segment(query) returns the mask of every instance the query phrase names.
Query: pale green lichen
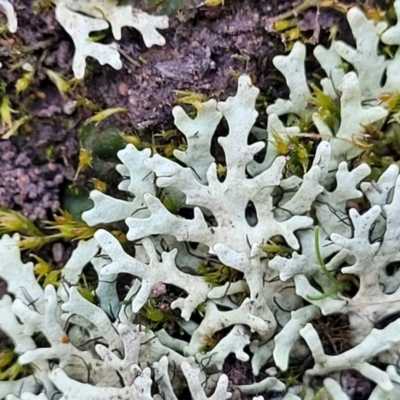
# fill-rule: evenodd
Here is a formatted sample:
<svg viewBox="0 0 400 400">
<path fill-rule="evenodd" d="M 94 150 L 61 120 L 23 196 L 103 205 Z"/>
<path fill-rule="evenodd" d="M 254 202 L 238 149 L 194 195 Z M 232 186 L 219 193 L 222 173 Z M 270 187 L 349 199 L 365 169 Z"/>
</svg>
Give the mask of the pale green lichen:
<svg viewBox="0 0 400 400">
<path fill-rule="evenodd" d="M 181 387 L 187 386 L 194 400 L 240 398 L 242 392 L 260 400 L 260 392 L 294 390 L 286 393 L 284 399 L 312 399 L 327 395 L 336 400 L 345 400 L 348 396 L 335 378 L 338 370 L 355 369 L 377 384 L 369 400 L 397 399 L 399 378 L 395 368 L 400 340 L 399 319 L 380 330 L 374 329 L 375 325 L 400 311 L 400 272 L 390 274 L 387 267 L 400 261 L 399 242 L 400 175 L 398 166 L 390 166 L 376 182 L 365 182 L 371 168 L 365 163 L 354 167 L 348 162 L 363 150 L 352 140 L 368 123 L 383 126 L 390 110 L 377 98 L 385 92 L 398 90 L 396 68 L 400 55 L 388 60 L 378 53 L 379 40 L 392 44 L 400 41 L 398 26 L 375 25 L 356 7 L 347 14 L 356 39 L 357 49 L 335 42 L 329 50 L 319 47 L 315 53 L 327 75 L 321 82 L 323 94 L 340 103 L 340 119 L 335 131 L 324 121 L 322 109 L 313 109 L 313 121 L 323 139 L 315 149 L 315 155 L 300 176 L 285 173 L 289 158 L 279 155 L 278 146 L 290 142 L 291 135 L 301 133 L 298 126 L 286 126 L 283 116 L 288 113 L 299 118 L 312 102 L 304 68 L 305 48 L 300 43 L 295 45 L 290 55 L 277 58 L 275 64 L 285 76 L 291 93 L 288 100 L 280 99 L 268 108 L 269 122 L 266 132 L 254 131 L 258 141 L 250 145 L 248 140 L 257 117 L 255 104 L 258 92 L 247 75 L 239 78 L 237 95 L 224 101 L 207 100 L 192 120 L 181 107 L 174 108 L 175 123 L 187 140 L 187 149 L 173 152 L 178 161 L 129 145 L 117 154 L 122 162 L 117 171 L 125 178 L 118 187 L 127 193 L 126 200 L 116 199 L 98 191 L 91 192 L 94 207 L 82 216 L 89 225 L 124 220 L 129 228 L 127 236 L 132 246 L 131 253 L 107 230 L 98 230 L 94 238 L 80 244 L 63 270 L 63 284 L 56 289 L 50 284 L 44 289 L 36 282 L 31 265 L 21 262 L 17 237 L 4 236 L 0 241 L 0 276 L 8 282 L 8 290 L 15 298 L 5 295 L 0 302 L 0 327 L 14 342 L 21 364 L 35 363 L 34 376 L 0 384 L 0 397 L 10 395 L 29 399 L 42 390 L 49 399 L 60 390 L 63 398 L 88 399 L 179 399 Z M 269 361 L 286 373 L 292 361 L 301 363 L 311 354 L 315 364 L 304 373 L 302 398 L 297 382 L 287 379 L 288 388 L 279 377 L 270 376 L 251 384 L 228 388 L 228 379 L 222 372 L 224 361 L 231 352 L 242 362 L 250 361 L 256 376 Z M 161 284 L 174 286 L 180 295 L 169 300 L 177 324 L 190 338 L 172 337 L 164 330 L 145 330 L 140 322 L 144 316 L 160 317 L 152 300 L 152 290 Z M 323 340 L 311 323 L 322 317 L 336 314 L 349 317 L 348 346 L 341 354 L 327 355 Z M 98 306 L 83 298 L 76 287 L 84 267 L 91 263 L 100 278 L 94 292 L 99 300 Z M 222 179 L 210 150 L 211 141 L 222 118 L 226 120 L 230 132 L 218 139 L 226 158 L 226 174 Z M 207 273 L 208 263 L 217 259 L 220 270 L 230 271 L 218 281 L 204 279 L 199 272 Z M 116 281 L 121 273 L 132 275 L 132 281 L 124 300 L 119 302 Z M 160 199 L 160 189 L 167 189 L 183 212 L 171 214 Z M 38 347 L 33 338 L 34 331 L 46 335 L 49 347 Z M 354 71 L 346 73 L 337 68 L 343 57 L 354 66 Z M 313 376 L 325 376 L 323 389 L 312 387 Z M 354 200 L 360 201 L 365 210 L 347 209 Z M 349 286 L 338 279 L 352 279 L 354 293 L 346 292 Z M 266 147 L 265 159 L 257 163 L 254 156 Z M 374 358 L 391 366 L 385 368 L 373 363 Z M 380 83 L 384 69 L 388 76 L 383 87 Z"/>
<path fill-rule="evenodd" d="M 73 70 L 76 78 L 81 79 L 84 77 L 87 57 L 91 57 L 97 59 L 101 65 L 108 64 L 117 69 L 122 69 L 122 62 L 120 58 L 120 54 L 116 43 L 106 44 L 96 42 L 90 39 L 90 33 L 105 30 L 110 26 L 114 37 L 117 41 L 121 39 L 123 27 L 131 27 L 137 30 L 142 34 L 145 45 L 148 47 L 155 45 L 163 46 L 166 40 L 158 33 L 157 29 L 164 29 L 168 27 L 168 17 L 164 16 L 153 16 L 134 8 L 130 5 L 118 5 L 117 2 L 108 0 L 91 0 L 87 1 L 69 0 L 56 0 L 56 18 L 72 38 L 75 46 L 75 52 L 73 60 Z"/>
<path fill-rule="evenodd" d="M 7 19 L 7 27 L 9 32 L 14 33 L 17 31 L 18 25 L 17 18 L 13 5 L 7 0 L 0 0 L 0 9 L 5 15 Z"/>
</svg>

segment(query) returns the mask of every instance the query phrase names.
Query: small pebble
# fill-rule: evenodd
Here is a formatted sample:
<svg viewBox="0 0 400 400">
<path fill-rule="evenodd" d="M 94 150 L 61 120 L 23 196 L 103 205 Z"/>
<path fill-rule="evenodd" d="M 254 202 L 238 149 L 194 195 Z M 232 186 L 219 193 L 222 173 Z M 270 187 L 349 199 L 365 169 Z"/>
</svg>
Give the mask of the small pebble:
<svg viewBox="0 0 400 400">
<path fill-rule="evenodd" d="M 271 367 L 269 368 L 264 372 L 268 375 L 272 377 L 277 375 L 277 371 L 276 367 Z"/>
<path fill-rule="evenodd" d="M 126 83 L 121 83 L 119 86 L 118 91 L 121 96 L 127 96 L 128 94 L 129 89 L 128 85 L 124 84 Z"/>
<path fill-rule="evenodd" d="M 64 246 L 60 243 L 54 243 L 52 247 L 52 251 L 53 259 L 55 263 L 60 263 L 63 259 L 64 250 Z"/>
<path fill-rule="evenodd" d="M 63 112 L 67 115 L 72 115 L 73 113 L 76 109 L 76 101 L 67 101 L 63 106 Z"/>
</svg>

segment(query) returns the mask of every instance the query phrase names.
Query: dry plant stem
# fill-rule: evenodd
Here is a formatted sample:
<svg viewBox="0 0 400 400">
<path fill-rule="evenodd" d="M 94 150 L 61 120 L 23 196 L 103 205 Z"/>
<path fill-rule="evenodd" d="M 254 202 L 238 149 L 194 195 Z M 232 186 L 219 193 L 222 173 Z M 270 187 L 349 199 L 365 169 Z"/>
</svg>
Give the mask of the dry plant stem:
<svg viewBox="0 0 400 400">
<path fill-rule="evenodd" d="M 366 144 L 361 144 L 352 140 L 344 138 L 328 135 L 313 133 L 295 133 L 285 132 L 285 135 L 288 136 L 298 137 L 303 138 L 301 137 L 308 138 L 318 140 L 328 140 L 328 141 L 333 139 L 345 142 L 346 143 L 354 145 L 361 148 L 369 148 L 373 147 L 373 144 L 370 145 Z M 356 138 L 356 134 L 352 136 Z M 366 135 L 361 135 L 364 136 Z"/>
<path fill-rule="evenodd" d="M 396 300 L 380 302 L 366 302 L 356 301 L 343 295 L 339 292 L 337 293 L 337 297 L 341 299 L 346 301 L 347 303 L 363 305 L 367 306 L 376 305 L 380 305 L 391 304 L 400 302 L 400 300 Z"/>
<path fill-rule="evenodd" d="M 142 66 L 139 62 L 135 60 L 126 52 L 120 48 L 120 45 L 117 50 L 118 50 L 119 53 L 133 65 L 139 68 Z"/>
<path fill-rule="evenodd" d="M 270 21 L 274 22 L 280 20 L 289 19 L 287 18 L 295 17 L 313 7 L 322 8 L 332 8 L 336 10 L 345 14 L 352 5 L 342 4 L 334 0 L 306 0 L 302 2 L 302 3 L 290 10 L 270 19 Z"/>
</svg>

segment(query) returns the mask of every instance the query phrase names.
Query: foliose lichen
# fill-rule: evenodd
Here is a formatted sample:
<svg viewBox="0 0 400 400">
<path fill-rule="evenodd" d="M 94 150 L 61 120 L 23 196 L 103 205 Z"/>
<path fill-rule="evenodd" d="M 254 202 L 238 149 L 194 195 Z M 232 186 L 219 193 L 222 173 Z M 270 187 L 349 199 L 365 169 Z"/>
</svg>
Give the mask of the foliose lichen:
<svg viewBox="0 0 400 400">
<path fill-rule="evenodd" d="M 84 77 L 87 57 L 91 57 L 97 60 L 101 65 L 108 64 L 116 69 L 122 69 L 122 63 L 116 43 L 105 44 L 96 42 L 90 38 L 90 33 L 101 31 L 111 27 L 113 36 L 117 41 L 122 38 L 122 27 L 132 27 L 140 32 L 147 47 L 155 45 L 163 46 L 166 40 L 158 33 L 157 29 L 164 29 L 168 27 L 168 16 L 154 16 L 137 9 L 130 5 L 119 5 L 115 0 L 91 0 L 87 1 L 73 0 L 56 0 L 55 16 L 58 21 L 72 38 L 75 46 L 75 52 L 73 60 L 73 71 L 76 78 L 80 79 Z"/>
<path fill-rule="evenodd" d="M 14 33 L 16 32 L 18 27 L 18 23 L 15 11 L 13 5 L 7 0 L 0 0 L 0 11 L 6 16 L 7 22 L 7 28 L 9 32 Z M 0 68 L 2 67 L 2 63 L 0 61 Z"/>
<path fill-rule="evenodd" d="M 356 40 L 356 49 L 337 41 L 328 49 L 318 46 L 314 52 L 327 76 L 321 80 L 321 93 L 338 105 L 341 114 L 332 124 L 322 106 L 311 108 L 313 94 L 305 76 L 305 47 L 298 42 L 288 56 L 279 56 L 273 61 L 286 78 L 290 93 L 289 100 L 279 99 L 267 109 L 269 116 L 267 132 L 253 129 L 257 116 L 255 104 L 259 92 L 247 75 L 239 77 L 237 94 L 225 101 L 210 100 L 202 104 L 192 120 L 180 106 L 173 109 L 176 126 L 186 138 L 187 150 L 174 150 L 174 160 L 130 145 L 117 154 L 121 162 L 117 169 L 123 178 L 118 188 L 127 193 L 124 201 L 94 190 L 91 195 L 95 207 L 82 216 L 89 225 L 125 220 L 130 250 L 106 229 L 99 229 L 92 239 L 81 242 L 62 272 L 62 285 L 41 287 L 36 280 L 31 263 L 21 263 L 17 237 L 3 236 L 0 242 L 0 276 L 7 281 L 9 294 L 0 299 L 0 328 L 12 339 L 21 364 L 33 364 L 34 374 L 12 382 L 0 382 L 0 397 L 16 398 L 135 399 L 177 399 L 187 386 L 193 399 L 225 400 L 247 394 L 261 400 L 267 391 L 282 391 L 285 400 L 310 399 L 322 392 L 313 385 L 313 376 L 325 377 L 322 390 L 336 400 L 349 399 L 337 379 L 337 372 L 353 368 L 376 384 L 369 400 L 398 399 L 400 377 L 396 367 L 400 341 L 400 320 L 387 320 L 400 311 L 399 239 L 400 177 L 397 165 L 389 166 L 376 182 L 367 179 L 371 171 L 370 166 L 353 162 L 364 149 L 354 137 L 363 133 L 367 124 L 390 130 L 396 122 L 386 101 L 399 90 L 398 73 L 400 49 L 389 59 L 379 53 L 378 44 L 400 45 L 399 25 L 370 22 L 359 8 L 351 8 L 347 16 Z M 286 372 L 292 362 L 302 362 L 311 355 L 315 363 L 305 371 L 301 385 L 291 387 L 276 377 L 267 377 L 252 384 L 231 386 L 222 370 L 229 353 L 244 362 L 251 362 L 255 377 L 269 363 Z M 298 122 L 309 112 L 321 140 L 303 176 L 289 175 L 285 169 L 290 160 L 279 154 L 279 146 L 302 134 Z M 168 303 L 184 336 L 176 337 L 163 330 L 145 329 L 140 318 L 160 283 L 173 293 Z M 337 355 L 328 354 L 313 322 L 321 317 L 339 314 L 348 317 L 349 346 Z M 96 304 L 82 297 L 77 286 L 84 267 L 91 263 L 99 278 L 95 292 Z M 210 149 L 215 130 L 224 118 L 230 133 L 217 139 L 226 163 L 226 176 L 221 176 Z M 201 276 L 204 264 L 229 271 L 220 282 Z M 121 273 L 132 276 L 124 299 L 120 302 L 117 281 Z M 159 198 L 167 189 L 170 200 L 179 205 L 173 214 Z M 40 331 L 49 345 L 40 348 L 34 336 Z M 350 72 L 343 71 L 343 58 L 353 68 Z M 395 1 L 397 11 L 400 18 L 400 0 Z"/>
</svg>

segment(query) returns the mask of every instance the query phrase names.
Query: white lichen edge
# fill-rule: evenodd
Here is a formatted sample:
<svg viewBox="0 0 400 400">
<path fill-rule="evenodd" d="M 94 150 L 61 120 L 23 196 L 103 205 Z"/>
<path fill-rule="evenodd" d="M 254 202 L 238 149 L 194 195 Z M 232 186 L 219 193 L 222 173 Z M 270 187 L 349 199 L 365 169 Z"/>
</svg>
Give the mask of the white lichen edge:
<svg viewBox="0 0 400 400">
<path fill-rule="evenodd" d="M 0 0 L 0 11 L 1 11 L 6 15 L 7 21 L 7 27 L 9 32 L 14 33 L 17 31 L 18 25 L 17 17 L 13 6 L 8 0 Z"/>
<path fill-rule="evenodd" d="M 73 61 L 73 70 L 74 74 L 77 79 L 83 79 L 85 74 L 86 64 L 86 58 L 91 57 L 97 60 L 101 65 L 108 64 L 117 70 L 122 69 L 122 63 L 117 43 L 104 44 L 95 42 L 90 39 L 90 33 L 107 29 L 110 26 L 115 39 L 120 41 L 122 28 L 126 26 L 134 28 L 141 33 L 145 44 L 148 48 L 154 45 L 164 46 L 166 40 L 158 33 L 157 29 L 164 29 L 168 27 L 168 20 L 167 16 L 153 16 L 132 7 L 128 5 L 120 6 L 109 0 L 89 0 L 85 1 L 67 0 L 57 0 L 55 14 L 58 21 L 68 33 L 74 42 L 75 50 Z"/>
<path fill-rule="evenodd" d="M 7 281 L 9 294 L 0 299 L 0 327 L 14 343 L 21 364 L 35 363 L 34 375 L 12 382 L 0 382 L 0 396 L 27 399 L 51 399 L 59 389 L 63 398 L 106 400 L 112 398 L 147 400 L 175 399 L 182 386 L 188 386 L 194 400 L 225 400 L 243 392 L 257 397 L 265 390 L 286 390 L 285 385 L 273 376 L 249 385 L 240 385 L 228 392 L 228 377 L 221 372 L 226 356 L 232 352 L 240 361 L 251 361 L 256 375 L 271 356 L 279 369 L 288 370 L 291 357 L 303 360 L 310 350 L 316 364 L 305 373 L 306 400 L 316 393 L 307 384 L 313 375 L 324 376 L 345 369 L 354 369 L 378 384 L 369 399 L 397 399 L 399 376 L 394 366 L 400 345 L 399 319 L 379 330 L 374 326 L 400 310 L 400 274 L 388 275 L 387 266 L 400 261 L 399 241 L 400 235 L 400 180 L 398 167 L 391 166 L 376 183 L 362 182 L 370 172 L 369 166 L 361 165 L 351 170 L 347 161 L 359 153 L 349 141 L 365 124 L 382 122 L 389 112 L 381 104 L 364 105 L 364 98 L 397 89 L 396 69 L 400 59 L 399 50 L 391 61 L 377 53 L 378 40 L 400 44 L 400 26 L 374 25 L 358 8 L 352 8 L 347 16 L 356 39 L 357 50 L 337 42 L 330 50 L 318 49 L 316 57 L 328 56 L 321 63 L 328 76 L 321 85 L 328 95 L 340 96 L 341 122 L 337 132 L 331 132 L 318 113 L 313 114 L 314 123 L 327 140 L 319 144 L 313 163 L 303 177 L 282 177 L 288 159 L 278 155 L 267 141 L 267 135 L 278 129 L 285 139 L 299 130 L 288 127 L 277 117 L 286 113 L 299 114 L 307 105 L 310 93 L 305 77 L 303 44 L 296 44 L 291 55 L 275 59 L 275 64 L 286 77 L 291 94 L 289 100 L 279 100 L 268 108 L 269 120 L 266 136 L 257 132 L 255 144 L 248 140 L 257 117 L 255 103 L 259 93 L 248 76 L 239 77 L 237 94 L 223 102 L 209 101 L 193 120 L 180 107 L 174 108 L 175 123 L 187 140 L 187 150 L 174 152 L 179 162 L 129 146 L 118 154 L 122 163 L 117 169 L 126 178 L 119 187 L 128 193 L 126 202 L 93 192 L 94 208 L 82 216 L 90 225 L 124 219 L 128 227 L 128 240 L 134 241 L 135 254 L 130 256 L 112 234 L 98 229 L 93 240 L 79 244 L 63 273 L 63 284 L 56 288 L 50 285 L 43 289 L 36 281 L 31 263 L 24 264 L 21 260 L 17 236 L 0 238 L 0 276 Z M 151 297 L 153 288 L 161 283 L 178 287 L 183 294 L 171 301 L 171 308 L 180 310 L 179 327 L 190 335 L 189 342 L 170 336 L 164 331 L 156 334 L 133 321 Z M 310 323 L 320 315 L 347 314 L 351 336 L 351 349 L 337 355 L 327 355 L 317 332 Z M 92 30 L 108 26 L 95 9 L 80 9 L 73 0 L 57 3 L 58 16 L 71 31 L 81 25 L 85 38 Z M 214 288 L 194 271 L 210 257 L 240 274 L 241 279 Z M 102 62 L 118 67 L 117 54 L 112 46 L 79 43 L 80 38 L 73 36 L 79 48 L 74 68 L 78 74 L 83 75 L 86 55 L 94 55 Z M 337 293 L 334 281 L 322 273 L 315 242 L 316 224 L 319 228 L 320 252 L 331 274 L 338 272 L 359 278 L 359 289 L 351 299 Z M 92 264 L 101 281 L 96 289 L 99 307 L 83 298 L 76 287 L 81 272 L 88 263 Z M 218 176 L 216 161 L 210 151 L 211 139 L 223 117 L 229 126 L 229 135 L 218 138 L 226 159 L 227 174 L 223 180 Z M 185 207 L 193 212 L 191 218 L 171 213 L 157 196 L 159 189 L 167 189 L 186 202 Z M 279 234 L 294 251 L 291 258 L 266 253 L 261 249 Z M 132 283 L 124 302 L 115 301 L 117 294 L 115 283 L 119 273 L 132 274 Z M 348 396 L 331 376 L 324 380 L 325 390 L 336 400 L 344 400 Z M 354 209 L 347 210 L 348 203 L 365 195 L 372 207 L 362 213 Z M 120 14 L 110 9 L 109 18 L 116 39 L 120 38 Z M 355 71 L 346 74 L 336 70 L 341 56 L 353 64 Z M 32 337 L 36 331 L 44 334 L 50 346 L 39 349 Z M 208 350 L 207 345 L 223 329 L 232 329 L 214 348 Z M 376 84 L 384 65 L 388 73 L 384 88 Z M 375 357 L 391 366 L 384 370 L 371 363 Z M 255 156 L 267 146 L 265 160 L 256 163 Z M 200 322 L 193 320 L 193 314 L 199 310 L 205 314 Z M 297 399 L 294 393 L 285 393 L 285 399 Z M 366 59 L 372 54 L 378 68 Z M 400 14 L 400 0 L 396 0 L 395 9 Z M 244 349 L 250 343 L 251 356 Z M 368 40 L 360 41 L 364 32 Z"/>
</svg>

